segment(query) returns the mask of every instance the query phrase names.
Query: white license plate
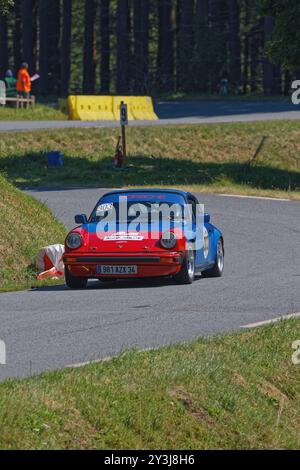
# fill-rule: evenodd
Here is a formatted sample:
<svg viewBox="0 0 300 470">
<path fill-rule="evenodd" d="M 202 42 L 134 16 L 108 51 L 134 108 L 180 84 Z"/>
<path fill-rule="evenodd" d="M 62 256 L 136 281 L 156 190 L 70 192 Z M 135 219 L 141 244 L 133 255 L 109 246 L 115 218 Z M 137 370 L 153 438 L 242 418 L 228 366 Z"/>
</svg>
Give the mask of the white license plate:
<svg viewBox="0 0 300 470">
<path fill-rule="evenodd" d="M 98 266 L 97 267 L 97 272 L 98 274 L 107 275 L 133 275 L 138 273 L 138 267 L 136 266 L 115 266 L 117 265 L 111 266 L 104 265 L 100 265 Z"/>
</svg>

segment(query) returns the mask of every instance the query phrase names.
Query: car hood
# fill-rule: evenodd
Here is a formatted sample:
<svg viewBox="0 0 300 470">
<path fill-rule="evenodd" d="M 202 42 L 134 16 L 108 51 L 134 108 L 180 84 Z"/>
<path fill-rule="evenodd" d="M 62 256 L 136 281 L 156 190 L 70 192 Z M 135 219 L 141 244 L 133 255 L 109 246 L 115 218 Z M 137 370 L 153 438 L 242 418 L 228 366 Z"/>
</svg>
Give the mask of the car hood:
<svg viewBox="0 0 300 470">
<path fill-rule="evenodd" d="M 160 238 L 165 231 L 163 226 L 158 230 L 150 230 L 150 227 L 145 227 L 139 231 L 130 230 L 128 227 L 120 226 L 116 227 L 116 230 L 104 232 L 97 230 L 97 224 L 87 224 L 73 230 L 82 235 L 84 242 L 82 246 L 78 251 L 87 252 L 95 252 L 110 253 L 122 250 L 125 252 L 136 252 L 159 251 L 163 249 L 160 243 Z M 174 224 L 172 225 L 171 230 L 179 234 L 179 227 Z"/>
</svg>

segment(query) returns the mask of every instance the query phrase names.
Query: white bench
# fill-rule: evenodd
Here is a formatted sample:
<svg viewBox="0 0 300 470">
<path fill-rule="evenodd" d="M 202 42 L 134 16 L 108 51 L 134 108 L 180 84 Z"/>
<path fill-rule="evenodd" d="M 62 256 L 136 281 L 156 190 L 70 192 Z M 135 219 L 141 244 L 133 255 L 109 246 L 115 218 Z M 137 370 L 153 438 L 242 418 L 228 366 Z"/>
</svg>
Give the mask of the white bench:
<svg viewBox="0 0 300 470">
<path fill-rule="evenodd" d="M 36 99 L 35 101 L 35 96 L 31 96 L 27 98 L 17 95 L 14 97 L 6 97 L 6 86 L 4 81 L 0 81 L 0 105 L 5 106 L 8 102 L 14 103 L 16 104 L 16 108 L 19 109 L 34 107 L 35 105 Z"/>
</svg>

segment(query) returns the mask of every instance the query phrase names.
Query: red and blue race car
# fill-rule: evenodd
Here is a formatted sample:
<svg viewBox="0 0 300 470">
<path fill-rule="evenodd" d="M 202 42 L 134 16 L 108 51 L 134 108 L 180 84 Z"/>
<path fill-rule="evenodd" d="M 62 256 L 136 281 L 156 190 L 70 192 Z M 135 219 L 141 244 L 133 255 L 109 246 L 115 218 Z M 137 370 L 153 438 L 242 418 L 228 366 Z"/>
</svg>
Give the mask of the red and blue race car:
<svg viewBox="0 0 300 470">
<path fill-rule="evenodd" d="M 222 276 L 224 268 L 224 241 L 222 233 L 210 223 L 210 215 L 204 212 L 204 206 L 200 205 L 196 197 L 188 192 L 177 190 L 143 189 L 141 190 L 126 190 L 109 192 L 100 199 L 89 218 L 85 215 L 77 215 L 74 220 L 79 226 L 70 232 L 66 238 L 64 259 L 66 284 L 71 288 L 86 288 L 89 279 L 98 279 L 104 282 L 130 278 L 152 278 L 173 276 L 178 283 L 191 284 L 197 275 L 216 277 Z"/>
</svg>

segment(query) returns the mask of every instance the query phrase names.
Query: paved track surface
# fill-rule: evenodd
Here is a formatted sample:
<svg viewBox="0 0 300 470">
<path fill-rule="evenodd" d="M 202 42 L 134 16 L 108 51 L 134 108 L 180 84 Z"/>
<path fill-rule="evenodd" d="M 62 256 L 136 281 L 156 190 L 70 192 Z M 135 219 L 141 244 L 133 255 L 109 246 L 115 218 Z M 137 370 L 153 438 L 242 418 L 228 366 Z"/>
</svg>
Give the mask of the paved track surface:
<svg viewBox="0 0 300 470">
<path fill-rule="evenodd" d="M 148 126 L 186 124 L 216 123 L 229 122 L 244 122 L 287 119 L 291 120 L 300 119 L 300 108 L 288 101 L 284 102 L 269 101 L 207 101 L 187 102 L 158 102 L 155 107 L 159 120 L 157 121 L 134 121 L 129 124 L 132 126 Z M 22 131 L 44 129 L 77 128 L 96 127 L 119 127 L 119 123 L 116 121 L 83 122 L 79 121 L 25 121 L 21 122 L 15 121 L 0 121 L 0 131 Z"/>
<path fill-rule="evenodd" d="M 70 291 L 64 286 L 42 288 L 27 292 L 0 294 L 0 337 L 7 343 L 7 366 L 0 366 L 0 379 L 17 376 L 21 377 L 47 370 L 111 356 L 129 347 L 148 348 L 188 340 L 200 336 L 236 330 L 245 325 L 300 311 L 300 268 L 299 261 L 300 237 L 300 203 L 258 199 L 243 199 L 213 195 L 198 195 L 212 216 L 212 221 L 225 232 L 226 268 L 223 279 L 198 279 L 192 286 L 176 286 L 171 281 L 155 282 L 120 282 L 114 285 L 102 285 L 94 281 L 86 291 Z M 101 189 L 73 189 L 75 190 L 30 191 L 34 196 L 47 203 L 56 215 L 70 228 L 74 225 L 72 221 L 75 213 L 89 212 L 102 193 Z"/>
</svg>

